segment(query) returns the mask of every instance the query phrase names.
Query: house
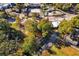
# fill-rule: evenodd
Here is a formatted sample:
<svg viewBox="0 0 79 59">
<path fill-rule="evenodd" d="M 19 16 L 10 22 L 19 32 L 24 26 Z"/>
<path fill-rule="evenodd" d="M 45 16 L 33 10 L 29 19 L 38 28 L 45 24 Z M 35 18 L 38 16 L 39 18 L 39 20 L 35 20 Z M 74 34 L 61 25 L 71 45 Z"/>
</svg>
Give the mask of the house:
<svg viewBox="0 0 79 59">
<path fill-rule="evenodd" d="M 14 3 L 10 3 L 9 6 L 12 7 L 17 5 Z"/>
<path fill-rule="evenodd" d="M 10 8 L 9 9 L 5 9 L 6 14 L 7 13 L 11 13 L 12 11 Z"/>
<path fill-rule="evenodd" d="M 42 13 L 40 4 L 29 4 L 24 8 L 23 7 L 22 12 L 29 17 L 36 17 L 37 20 L 44 18 L 42 17 L 43 15 L 43 13 Z"/>
<path fill-rule="evenodd" d="M 2 5 L 0 5 L 0 10 L 3 10 Z"/>
<path fill-rule="evenodd" d="M 4 3 L 0 4 L 0 10 L 4 10 L 12 7 L 16 5 L 15 3 L 5 3 L 3 4 Z"/>
<path fill-rule="evenodd" d="M 46 11 L 46 15 L 45 15 L 50 22 L 52 22 L 53 27 L 58 27 L 61 21 L 65 19 L 65 13 L 59 10 L 55 10 L 51 8 L 52 9 L 49 9 Z"/>
<path fill-rule="evenodd" d="M 30 4 L 22 11 L 26 12 L 30 17 L 32 14 L 40 14 L 41 13 L 41 9 L 40 4 Z"/>
</svg>

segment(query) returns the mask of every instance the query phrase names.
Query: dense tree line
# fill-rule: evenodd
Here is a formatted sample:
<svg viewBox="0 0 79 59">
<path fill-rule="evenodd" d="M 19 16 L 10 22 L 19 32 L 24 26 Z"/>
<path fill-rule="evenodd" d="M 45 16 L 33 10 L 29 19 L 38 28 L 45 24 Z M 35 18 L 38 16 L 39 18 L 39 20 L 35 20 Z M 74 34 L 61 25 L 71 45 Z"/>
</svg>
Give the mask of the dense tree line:
<svg viewBox="0 0 79 59">
<path fill-rule="evenodd" d="M 75 16 L 77 17 L 74 17 L 70 20 L 63 20 L 59 25 L 58 30 L 61 34 L 62 35 L 66 35 L 67 34 L 71 36 L 72 37 L 73 35 L 73 38 L 72 39 L 76 41 L 79 41 L 79 39 L 78 35 L 79 31 L 78 32 L 79 28 L 79 16 Z"/>
<path fill-rule="evenodd" d="M 24 36 L 24 34 L 20 31 L 16 30 L 13 28 L 11 28 L 9 23 L 5 20 L 1 19 L 0 22 L 0 55 L 16 55 L 17 54 L 17 50 L 21 48 L 21 44 L 23 40 Z"/>
</svg>

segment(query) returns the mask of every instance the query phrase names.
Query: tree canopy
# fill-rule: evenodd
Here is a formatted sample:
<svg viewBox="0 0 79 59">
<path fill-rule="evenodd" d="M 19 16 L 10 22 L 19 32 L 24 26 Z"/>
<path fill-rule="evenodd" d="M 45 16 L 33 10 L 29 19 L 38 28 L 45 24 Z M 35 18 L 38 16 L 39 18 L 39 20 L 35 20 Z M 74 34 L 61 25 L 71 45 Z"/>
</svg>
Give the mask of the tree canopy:
<svg viewBox="0 0 79 59">
<path fill-rule="evenodd" d="M 72 30 L 72 25 L 69 21 L 65 20 L 64 20 L 59 24 L 59 28 L 58 29 L 60 33 L 65 34 L 72 32 L 73 28 Z"/>
<path fill-rule="evenodd" d="M 23 41 L 24 35 L 21 31 L 16 30 L 13 28 L 11 28 L 9 23 L 5 20 L 0 20 L 0 55 L 16 55 L 17 50 L 20 48 L 21 48 L 21 41 Z"/>
</svg>

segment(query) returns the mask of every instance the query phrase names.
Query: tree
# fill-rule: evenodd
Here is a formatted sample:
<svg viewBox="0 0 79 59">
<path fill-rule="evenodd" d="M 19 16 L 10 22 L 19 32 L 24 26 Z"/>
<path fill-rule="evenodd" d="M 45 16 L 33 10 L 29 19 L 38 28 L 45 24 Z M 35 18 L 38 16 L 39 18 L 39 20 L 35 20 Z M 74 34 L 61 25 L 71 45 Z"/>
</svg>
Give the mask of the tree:
<svg viewBox="0 0 79 59">
<path fill-rule="evenodd" d="M 37 26 L 38 30 L 42 33 L 43 37 L 46 37 L 51 30 L 51 23 L 47 20 L 41 20 L 38 24 Z"/>
<path fill-rule="evenodd" d="M 24 3 L 17 3 L 16 6 L 17 10 L 18 8 L 20 13 L 22 12 L 21 9 L 25 7 Z"/>
<path fill-rule="evenodd" d="M 79 16 L 75 16 L 77 17 L 73 17 L 70 21 L 72 23 L 73 27 L 79 27 Z"/>
<path fill-rule="evenodd" d="M 75 8 L 75 11 L 79 11 L 79 4 L 77 4 Z"/>
<path fill-rule="evenodd" d="M 16 29 L 19 30 L 20 28 L 20 19 L 17 15 L 16 17 L 16 21 L 13 23 L 12 23 L 11 27 Z"/>
<path fill-rule="evenodd" d="M 62 10 L 67 11 L 68 11 L 72 4 L 68 3 L 67 4 L 63 4 L 62 9 Z"/>
<path fill-rule="evenodd" d="M 19 31 L 14 29 L 15 28 L 11 28 L 9 23 L 5 20 L 0 20 L 0 55 L 16 55 L 17 50 L 20 48 L 21 48 L 22 40 L 23 42 L 24 34 L 23 33 Z"/>
<path fill-rule="evenodd" d="M 44 14 L 45 14 L 45 13 L 49 6 L 47 3 L 43 3 L 45 4 L 41 4 L 41 9 Z"/>
<path fill-rule="evenodd" d="M 27 20 L 24 25 L 25 29 L 25 31 L 34 32 L 38 31 L 37 30 L 37 22 L 33 19 L 27 19 Z"/>
<path fill-rule="evenodd" d="M 37 31 L 37 22 L 33 19 L 29 19 L 24 23 L 25 31 L 26 32 L 28 32 L 28 34 L 26 34 L 26 38 L 24 39 L 23 48 L 26 55 L 31 54 L 29 55 L 34 55 L 36 51 L 36 44 L 35 46 L 36 42 L 36 38 L 35 35 L 37 34 L 35 34 Z"/>
<path fill-rule="evenodd" d="M 34 33 L 29 33 L 25 39 L 24 40 L 23 48 L 25 53 L 26 53 L 27 56 L 29 52 L 30 55 L 33 55 L 36 51 L 36 44 L 35 46 L 36 39 Z"/>
<path fill-rule="evenodd" d="M 56 8 L 64 11 L 68 11 L 69 9 L 72 5 L 71 3 L 61 3 L 63 4 L 59 3 L 55 3 L 54 6 Z"/>
<path fill-rule="evenodd" d="M 0 11 L 0 18 L 7 18 L 8 16 L 6 12 L 4 11 Z"/>
<path fill-rule="evenodd" d="M 62 2 L 62 4 L 58 3 L 57 3 L 53 5 L 56 6 L 54 7 L 62 10 L 63 4 Z"/>
<path fill-rule="evenodd" d="M 66 34 L 72 32 L 73 28 L 72 29 L 72 24 L 68 21 L 67 20 L 63 20 L 59 25 L 58 31 L 63 34 Z"/>
</svg>

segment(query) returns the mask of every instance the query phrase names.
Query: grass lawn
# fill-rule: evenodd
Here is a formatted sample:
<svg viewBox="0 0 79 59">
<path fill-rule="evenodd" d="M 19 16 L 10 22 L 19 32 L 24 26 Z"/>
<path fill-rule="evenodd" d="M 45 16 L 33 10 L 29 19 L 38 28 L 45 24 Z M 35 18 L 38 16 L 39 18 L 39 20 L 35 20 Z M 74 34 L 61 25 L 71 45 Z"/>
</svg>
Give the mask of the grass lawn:
<svg viewBox="0 0 79 59">
<path fill-rule="evenodd" d="M 66 48 L 62 48 L 60 51 L 64 54 L 68 56 L 79 56 L 79 51 L 71 47 L 64 47 Z"/>
<path fill-rule="evenodd" d="M 56 48 L 54 44 L 51 49 L 51 51 L 55 52 L 56 53 L 51 55 L 63 56 L 65 55 L 59 50 L 61 49 Z"/>
<path fill-rule="evenodd" d="M 57 55 L 57 56 L 79 56 L 79 51 L 71 47 L 63 47 L 61 49 L 56 48 L 55 46 L 52 46 L 51 50 L 54 51 L 56 54 L 54 54 L 54 55 Z M 52 54 L 53 55 L 53 54 Z"/>
</svg>

